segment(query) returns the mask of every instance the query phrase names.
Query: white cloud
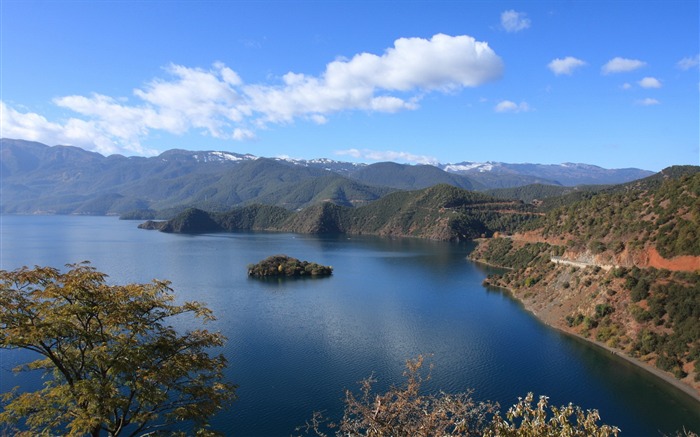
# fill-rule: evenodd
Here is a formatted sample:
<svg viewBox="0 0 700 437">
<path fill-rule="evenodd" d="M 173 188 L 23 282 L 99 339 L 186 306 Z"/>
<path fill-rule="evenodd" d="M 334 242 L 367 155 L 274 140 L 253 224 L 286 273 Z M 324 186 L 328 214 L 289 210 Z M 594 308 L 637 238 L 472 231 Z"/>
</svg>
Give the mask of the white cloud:
<svg viewBox="0 0 700 437">
<path fill-rule="evenodd" d="M 309 117 L 310 120 L 319 125 L 322 125 L 327 123 L 328 122 L 328 118 L 322 115 L 318 114 L 314 114 Z"/>
<path fill-rule="evenodd" d="M 503 100 L 497 104 L 494 108 L 495 111 L 501 113 L 506 113 L 510 112 L 511 113 L 528 112 L 533 109 L 525 102 L 521 102 L 520 104 L 515 104 L 517 103 L 507 100 Z"/>
<path fill-rule="evenodd" d="M 636 101 L 636 102 L 638 105 L 647 106 L 651 106 L 660 104 L 660 101 L 657 100 L 652 98 L 647 98 L 640 100 Z"/>
<path fill-rule="evenodd" d="M 283 76 L 283 86 L 269 86 L 255 85 L 244 88 L 244 92 L 250 100 L 251 108 L 260 113 L 266 122 L 289 122 L 302 115 L 317 114 L 328 114 L 345 110 L 365 110 L 383 112 L 392 112 L 417 109 L 418 95 L 406 100 L 395 95 L 387 95 L 393 92 L 409 92 L 446 91 L 475 86 L 500 78 L 503 66 L 502 61 L 487 44 L 468 36 L 451 36 L 439 34 L 428 40 L 420 38 L 403 38 L 396 40 L 393 48 L 387 49 L 383 55 L 361 53 L 348 60 L 342 59 L 329 63 L 320 77 L 289 73 Z"/>
<path fill-rule="evenodd" d="M 367 149 L 359 149 L 354 148 L 350 149 L 336 151 L 335 154 L 341 156 L 350 156 L 358 159 L 362 159 L 379 162 L 386 161 L 404 162 L 418 164 L 426 164 L 435 165 L 440 162 L 434 157 L 423 155 L 417 155 L 406 152 L 388 151 L 378 151 Z"/>
<path fill-rule="evenodd" d="M 625 83 L 620 87 L 624 90 L 628 90 L 632 88 L 632 85 L 629 83 Z"/>
<path fill-rule="evenodd" d="M 249 111 L 243 103 L 236 88 L 243 83 L 236 73 L 221 63 L 214 63 L 214 70 L 204 70 L 197 68 L 190 68 L 172 64 L 165 69 L 175 80 L 168 81 L 156 79 L 147 84 L 144 90 L 138 89 L 134 90 L 135 95 L 157 110 L 158 116 L 149 121 L 148 128 L 163 129 L 173 133 L 180 134 L 192 129 L 203 129 L 213 136 L 220 138 L 228 138 L 227 132 L 232 122 L 240 122 Z"/>
<path fill-rule="evenodd" d="M 661 82 L 657 79 L 653 77 L 645 77 L 639 81 L 638 84 L 643 88 L 661 88 L 662 86 Z"/>
<path fill-rule="evenodd" d="M 54 99 L 54 104 L 71 110 L 80 116 L 63 123 L 50 122 L 37 114 L 8 113 L 3 128 L 10 132 L 23 132 L 22 138 L 44 137 L 50 145 L 69 136 L 88 149 L 114 152 L 119 150 L 140 153 L 140 142 L 154 130 L 180 135 L 194 130 L 217 138 L 237 140 L 255 139 L 255 130 L 267 127 L 271 123 L 282 124 L 301 119 L 320 124 L 328 122 L 328 116 L 337 112 L 353 110 L 390 113 L 406 110 L 416 110 L 421 97 L 430 92 L 452 92 L 467 87 L 475 87 L 502 77 L 503 62 L 487 43 L 477 41 L 468 35 L 453 36 L 438 34 L 430 38 L 400 38 L 382 54 L 360 53 L 349 59 L 338 59 L 328 63 L 322 74 L 315 76 L 292 72 L 285 73 L 277 83 L 247 83 L 233 70 L 220 62 L 214 63 L 210 69 L 194 68 L 173 64 L 163 68 L 167 76 L 156 78 L 133 91 L 133 100 L 99 94 L 65 96 Z"/>
<path fill-rule="evenodd" d="M 51 122 L 41 115 L 31 112 L 20 112 L 8 106 L 0 100 L 0 123 L 3 137 L 36 141 L 51 145 L 71 145 L 95 151 L 107 155 L 126 152 L 141 155 L 154 155 L 158 152 L 142 147 L 139 143 L 127 142 L 118 144 L 107 134 L 93 122 L 71 118 L 62 123 Z"/>
<path fill-rule="evenodd" d="M 508 32 L 517 32 L 529 28 L 531 24 L 531 21 L 524 12 L 518 12 L 514 10 L 508 10 L 501 13 L 501 24 L 502 28 Z"/>
<path fill-rule="evenodd" d="M 254 139 L 257 137 L 256 136 L 254 132 L 248 129 L 236 128 L 233 132 L 232 137 L 234 140 L 241 141 Z"/>
<path fill-rule="evenodd" d="M 607 75 L 608 74 L 626 72 L 632 71 L 640 68 L 646 65 L 647 63 L 639 60 L 622 58 L 620 57 L 615 57 L 606 63 L 602 68 L 602 73 Z"/>
<path fill-rule="evenodd" d="M 677 67 L 682 70 L 688 70 L 692 68 L 700 66 L 700 54 L 690 57 L 686 57 L 677 62 Z"/>
<path fill-rule="evenodd" d="M 563 75 L 561 74 L 571 75 L 575 69 L 586 65 L 585 61 L 578 59 L 574 57 L 569 56 L 563 59 L 557 58 L 555 59 L 548 64 L 548 68 L 556 75 Z"/>
</svg>

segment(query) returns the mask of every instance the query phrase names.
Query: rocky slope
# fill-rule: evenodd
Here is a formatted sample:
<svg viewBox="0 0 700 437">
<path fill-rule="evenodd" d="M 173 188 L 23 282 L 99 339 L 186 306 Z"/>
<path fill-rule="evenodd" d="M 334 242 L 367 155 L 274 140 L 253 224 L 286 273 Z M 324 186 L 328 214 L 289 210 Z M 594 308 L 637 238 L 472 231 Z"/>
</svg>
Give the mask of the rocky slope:
<svg viewBox="0 0 700 437">
<path fill-rule="evenodd" d="M 508 289 L 531 311 L 547 323 L 560 329 L 581 336 L 653 367 L 685 384 L 696 397 L 700 395 L 700 236 L 700 173 L 694 168 L 679 172 L 672 170 L 660 176 L 553 209 L 541 218 L 526 225 L 526 230 L 507 237 L 483 240 L 471 255 L 472 259 L 510 268 L 509 272 L 487 278 L 486 284 Z"/>
</svg>

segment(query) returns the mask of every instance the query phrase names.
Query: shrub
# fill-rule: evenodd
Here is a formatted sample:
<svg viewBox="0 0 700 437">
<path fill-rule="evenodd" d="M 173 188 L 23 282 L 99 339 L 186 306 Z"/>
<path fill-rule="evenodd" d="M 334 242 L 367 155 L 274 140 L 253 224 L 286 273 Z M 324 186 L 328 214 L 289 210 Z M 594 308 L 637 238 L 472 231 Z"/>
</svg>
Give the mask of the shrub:
<svg viewBox="0 0 700 437">
<path fill-rule="evenodd" d="M 562 407 L 549 406 L 547 396 L 540 396 L 537 404 L 533 405 L 534 394 L 530 393 L 508 409 L 504 419 L 497 410 L 497 405 L 489 402 L 475 402 L 468 393 L 452 394 L 441 393 L 436 395 L 420 394 L 421 383 L 426 379 L 419 372 L 423 362 L 423 357 L 408 361 L 404 375 L 408 379 L 403 386 L 393 387 L 384 394 L 375 394 L 372 389 L 375 380 L 371 378 L 361 381 L 361 396 L 357 397 L 349 391 L 345 393 L 345 413 L 339 423 L 330 422 L 320 413 L 315 413 L 305 427 L 297 430 L 309 434 L 326 437 L 330 435 L 340 436 L 409 436 L 413 437 L 444 436 L 570 436 L 574 437 L 593 436 L 617 436 L 620 431 L 617 427 L 599 423 L 600 416 L 597 410 L 584 411 L 571 403 Z"/>
<path fill-rule="evenodd" d="M 614 312 L 614 308 L 609 304 L 605 303 L 607 304 L 600 304 L 596 305 L 595 310 L 596 318 L 600 319 Z"/>
</svg>

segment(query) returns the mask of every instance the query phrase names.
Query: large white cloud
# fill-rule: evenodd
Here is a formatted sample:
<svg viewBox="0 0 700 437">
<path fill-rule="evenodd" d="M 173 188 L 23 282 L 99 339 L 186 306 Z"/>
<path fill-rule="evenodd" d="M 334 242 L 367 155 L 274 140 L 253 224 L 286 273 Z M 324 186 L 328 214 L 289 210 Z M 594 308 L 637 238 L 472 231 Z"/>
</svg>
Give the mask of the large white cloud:
<svg viewBox="0 0 700 437">
<path fill-rule="evenodd" d="M 548 68 L 556 75 L 563 75 L 561 74 L 571 75 L 575 69 L 586 65 L 585 61 L 578 59 L 574 57 L 569 56 L 564 58 L 557 58 L 552 61 L 548 64 Z"/>
<path fill-rule="evenodd" d="M 388 49 L 381 55 L 361 53 L 348 60 L 343 59 L 330 62 L 320 77 L 289 73 L 283 76 L 283 84 L 278 86 L 254 85 L 244 87 L 243 91 L 253 111 L 261 113 L 266 122 L 288 122 L 298 117 L 327 114 L 345 110 L 362 110 L 388 112 L 416 109 L 418 98 L 417 93 L 408 99 L 390 94 L 394 92 L 409 93 L 439 90 L 444 91 L 477 86 L 501 77 L 503 66 L 502 61 L 488 45 L 469 36 L 451 36 L 439 34 L 428 40 L 420 38 L 403 38 L 396 40 L 393 48 Z"/>
<path fill-rule="evenodd" d="M 24 133 L 16 137 L 30 138 L 53 136 L 47 143 L 72 143 L 89 149 L 113 152 L 120 151 L 139 152 L 141 140 L 155 129 L 179 135 L 194 130 L 216 137 L 235 140 L 249 140 L 255 138 L 255 131 L 274 123 L 290 123 L 300 118 L 317 123 L 327 123 L 329 115 L 342 111 L 355 110 L 390 113 L 417 109 L 422 96 L 430 92 L 448 92 L 478 86 L 501 77 L 504 63 L 486 42 L 480 42 L 467 35 L 455 36 L 438 34 L 430 38 L 400 38 L 382 54 L 360 53 L 349 59 L 337 59 L 328 64 L 318 77 L 290 71 L 273 83 L 245 83 L 235 71 L 218 61 L 209 70 L 172 64 L 164 69 L 166 77 L 156 78 L 134 90 L 132 100 L 94 93 L 88 96 L 72 95 L 55 98 L 54 104 L 75 112 L 78 116 L 62 123 L 50 122 L 37 114 L 23 114 L 13 110 L 3 114 L 4 128 L 9 132 Z M 91 148 L 87 143 L 91 137 L 95 142 Z"/>
<path fill-rule="evenodd" d="M 225 138 L 230 136 L 230 128 L 227 133 L 227 123 L 243 120 L 242 107 L 237 107 L 238 95 L 234 87 L 241 83 L 236 73 L 217 62 L 213 69 L 208 71 L 176 65 L 169 65 L 165 70 L 174 78 L 170 80 L 156 79 L 147 84 L 144 89 L 135 89 L 133 94 L 143 102 L 137 106 L 124 105 L 112 97 L 96 94 L 89 97 L 79 96 L 68 96 L 55 99 L 56 104 L 91 118 L 108 134 L 122 140 L 135 141 L 153 129 L 165 131 L 176 134 L 182 134 L 193 128 L 205 129 L 211 136 Z"/>
<path fill-rule="evenodd" d="M 508 32 L 517 32 L 529 28 L 531 24 L 531 20 L 527 18 L 527 14 L 513 10 L 508 10 L 501 13 L 501 24 L 502 28 Z"/>
<path fill-rule="evenodd" d="M 606 63 L 602 68 L 602 73 L 605 74 L 619 73 L 633 71 L 642 67 L 647 63 L 639 60 L 623 58 L 619 57 L 615 57 Z"/>
<path fill-rule="evenodd" d="M 499 77 L 502 69 L 502 62 L 489 47 L 487 43 L 477 41 L 469 36 L 451 36 L 438 33 L 429 40 L 418 38 L 402 38 L 395 41 L 394 47 L 389 49 L 381 56 L 365 53 L 356 56 L 350 61 L 336 61 L 328 65 L 325 75 L 326 82 L 331 86 L 345 87 L 358 85 L 389 90 L 407 91 L 417 88 L 429 90 L 477 86 Z"/>
</svg>

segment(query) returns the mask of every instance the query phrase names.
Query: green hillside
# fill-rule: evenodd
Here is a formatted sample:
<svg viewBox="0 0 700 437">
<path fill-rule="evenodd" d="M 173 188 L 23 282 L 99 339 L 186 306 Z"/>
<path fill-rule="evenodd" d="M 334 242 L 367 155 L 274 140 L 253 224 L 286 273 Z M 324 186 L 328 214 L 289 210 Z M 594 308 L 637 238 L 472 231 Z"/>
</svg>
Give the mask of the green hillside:
<svg viewBox="0 0 700 437">
<path fill-rule="evenodd" d="M 197 221 L 191 222 L 192 210 L 185 211 L 159 228 L 164 231 L 185 233 L 224 230 L 272 230 L 303 233 L 336 233 L 407 236 L 449 241 L 466 240 L 481 236 L 488 236 L 504 229 L 513 229 L 523 223 L 535 219 L 529 207 L 517 201 L 504 201 L 482 194 L 468 191 L 447 185 L 439 185 L 421 190 L 391 193 L 365 206 L 354 208 L 340 206 L 330 202 L 319 203 L 295 213 L 276 207 L 253 206 L 237 208 L 225 213 L 206 213 L 198 210 Z M 193 222 L 197 226 L 188 226 Z"/>
<path fill-rule="evenodd" d="M 578 250 L 590 249 L 594 254 L 612 251 L 611 255 L 618 254 L 626 248 L 637 250 L 652 244 L 665 259 L 681 255 L 700 255 L 700 234 L 698 226 L 700 222 L 700 173 L 696 171 L 679 173 L 672 171 L 640 181 L 616 187 L 550 211 L 540 220 L 530 224 L 530 228 L 539 230 L 543 237 L 561 237 L 566 239 L 568 247 Z"/>
</svg>

